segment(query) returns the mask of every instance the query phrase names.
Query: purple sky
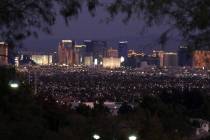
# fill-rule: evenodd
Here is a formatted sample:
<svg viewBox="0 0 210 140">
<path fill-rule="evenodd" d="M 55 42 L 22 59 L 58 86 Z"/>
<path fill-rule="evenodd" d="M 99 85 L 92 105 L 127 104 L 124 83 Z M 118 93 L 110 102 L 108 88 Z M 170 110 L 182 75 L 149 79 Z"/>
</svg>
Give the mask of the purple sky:
<svg viewBox="0 0 210 140">
<path fill-rule="evenodd" d="M 118 40 L 129 40 L 129 48 L 133 49 L 142 50 L 148 52 L 151 50 L 159 48 L 157 41 L 161 33 L 165 31 L 168 28 L 165 25 L 148 28 L 142 34 L 142 29 L 144 26 L 144 22 L 138 19 L 131 19 L 128 24 L 122 23 L 123 15 L 118 15 L 114 20 L 109 23 L 104 23 L 105 18 L 108 17 L 107 13 L 102 10 L 104 9 L 97 9 L 96 15 L 95 17 L 91 17 L 87 10 L 83 8 L 82 12 L 80 14 L 77 18 L 71 20 L 69 25 L 67 26 L 64 21 L 62 17 L 58 16 L 57 22 L 52 28 L 52 35 L 48 35 L 44 33 L 39 33 L 39 37 L 38 39 L 31 37 L 24 41 L 24 47 L 31 51 L 41 51 L 48 52 L 56 50 L 58 45 L 59 40 L 66 39 L 70 39 L 77 40 L 79 43 L 86 39 L 99 40 L 104 40 L 108 41 L 109 47 L 117 47 Z M 166 48 L 169 50 L 175 51 L 180 42 L 178 40 L 178 36 L 172 36 L 168 43 Z"/>
</svg>

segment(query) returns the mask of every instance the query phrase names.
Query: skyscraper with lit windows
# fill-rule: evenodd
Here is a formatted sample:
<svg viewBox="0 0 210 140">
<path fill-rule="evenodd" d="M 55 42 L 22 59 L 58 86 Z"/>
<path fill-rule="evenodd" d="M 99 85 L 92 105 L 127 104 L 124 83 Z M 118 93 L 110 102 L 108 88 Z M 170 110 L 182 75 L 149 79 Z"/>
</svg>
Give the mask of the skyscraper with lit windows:
<svg viewBox="0 0 210 140">
<path fill-rule="evenodd" d="M 118 58 L 119 56 L 118 50 L 113 48 L 108 48 L 110 49 L 107 49 L 106 53 L 106 57 L 109 57 Z"/>
<path fill-rule="evenodd" d="M 84 43 L 86 46 L 86 56 L 93 57 L 93 60 L 96 66 L 97 65 L 101 65 L 103 60 L 103 56 L 105 55 L 107 47 L 107 43 L 106 41 L 96 40 L 85 40 Z M 97 61 L 97 64 L 96 63 Z"/>
<path fill-rule="evenodd" d="M 74 64 L 76 65 L 80 65 L 84 64 L 85 54 L 86 45 L 75 45 L 74 50 L 75 61 Z"/>
<path fill-rule="evenodd" d="M 85 53 L 86 56 L 93 56 L 93 41 L 91 40 L 84 40 L 84 45 L 86 46 Z"/>
<path fill-rule="evenodd" d="M 179 66 L 183 67 L 184 66 L 192 66 L 192 55 L 188 49 L 188 47 L 186 46 L 180 46 L 178 52 L 178 62 Z"/>
<path fill-rule="evenodd" d="M 0 42 L 0 65 L 7 65 L 8 63 L 8 44 L 7 44 L 4 42 Z"/>
<path fill-rule="evenodd" d="M 128 54 L 128 41 L 120 41 L 119 44 L 118 48 L 119 56 L 121 60 L 121 62 L 127 63 L 125 62 L 127 62 Z"/>
<path fill-rule="evenodd" d="M 74 65 L 75 57 L 74 51 L 75 43 L 74 41 L 70 40 L 63 40 L 59 43 L 58 50 L 58 54 L 59 64 L 64 65 L 62 64 L 67 65 Z"/>
<path fill-rule="evenodd" d="M 169 52 L 165 52 L 163 55 L 163 66 L 166 67 L 174 67 L 178 66 L 178 60 L 177 53 Z"/>
</svg>

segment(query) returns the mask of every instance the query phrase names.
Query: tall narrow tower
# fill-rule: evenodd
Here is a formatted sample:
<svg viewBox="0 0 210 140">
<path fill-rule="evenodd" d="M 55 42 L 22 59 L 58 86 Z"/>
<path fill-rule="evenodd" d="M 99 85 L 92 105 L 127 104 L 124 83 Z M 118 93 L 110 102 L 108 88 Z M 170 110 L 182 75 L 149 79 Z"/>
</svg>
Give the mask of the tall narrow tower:
<svg viewBox="0 0 210 140">
<path fill-rule="evenodd" d="M 74 65 L 74 49 L 75 45 L 74 41 L 70 40 L 63 40 L 59 43 L 58 50 L 58 56 L 59 64 L 72 65 Z"/>
<path fill-rule="evenodd" d="M 7 65 L 8 63 L 8 44 L 7 44 L 4 42 L 0 42 L 0 65 Z"/>
</svg>

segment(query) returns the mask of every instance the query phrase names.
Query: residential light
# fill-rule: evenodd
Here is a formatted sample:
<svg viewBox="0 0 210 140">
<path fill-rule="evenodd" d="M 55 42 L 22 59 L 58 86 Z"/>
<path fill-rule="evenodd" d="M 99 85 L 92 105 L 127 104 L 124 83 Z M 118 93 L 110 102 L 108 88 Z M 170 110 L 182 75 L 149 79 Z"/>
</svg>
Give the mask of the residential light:
<svg viewBox="0 0 210 140">
<path fill-rule="evenodd" d="M 130 140 L 137 140 L 137 137 L 133 135 L 132 135 L 127 138 Z"/>
<path fill-rule="evenodd" d="M 98 134 L 94 134 L 93 137 L 95 140 L 99 140 L 100 138 L 100 136 Z"/>
<path fill-rule="evenodd" d="M 20 88 L 19 87 L 19 83 L 14 81 L 10 81 L 9 84 L 10 87 L 14 89 Z"/>
</svg>

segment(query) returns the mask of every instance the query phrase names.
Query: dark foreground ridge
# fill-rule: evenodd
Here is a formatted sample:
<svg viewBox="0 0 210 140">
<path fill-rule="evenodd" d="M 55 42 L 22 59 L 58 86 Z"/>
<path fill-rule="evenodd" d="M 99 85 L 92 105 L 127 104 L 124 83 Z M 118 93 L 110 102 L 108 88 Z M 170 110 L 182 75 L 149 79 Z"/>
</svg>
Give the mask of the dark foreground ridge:
<svg viewBox="0 0 210 140">
<path fill-rule="evenodd" d="M 13 69 L 9 68 L 0 68 L 0 94 L 0 131 L 0 139 L 9 140 L 24 140 L 28 139 L 35 140 L 44 140 L 48 139 L 53 140 L 64 140 L 68 139 L 83 140 L 91 140 L 93 135 L 96 134 L 100 135 L 101 139 L 106 140 L 114 139 L 121 140 L 127 140 L 129 135 L 136 135 L 138 139 L 149 140 L 164 140 L 195 139 L 199 139 L 203 137 L 207 140 L 209 133 L 203 130 L 201 124 L 208 124 L 210 113 L 210 102 L 209 91 L 197 89 L 191 90 L 180 90 L 176 89 L 170 90 L 163 90 L 158 94 L 154 96 L 154 94 L 146 94 L 137 99 L 131 104 L 127 102 L 122 103 L 118 111 L 118 115 L 111 114 L 109 109 L 103 105 L 103 100 L 99 100 L 94 104 L 94 108 L 90 108 L 81 103 L 76 109 L 71 109 L 71 105 L 67 106 L 57 104 L 54 99 L 49 97 L 47 101 L 41 96 L 34 96 L 33 92 L 28 84 L 21 80 L 22 75 L 18 73 Z M 15 78 L 15 80 L 19 80 L 20 86 L 16 89 L 14 89 L 9 86 L 9 82 Z"/>
</svg>

